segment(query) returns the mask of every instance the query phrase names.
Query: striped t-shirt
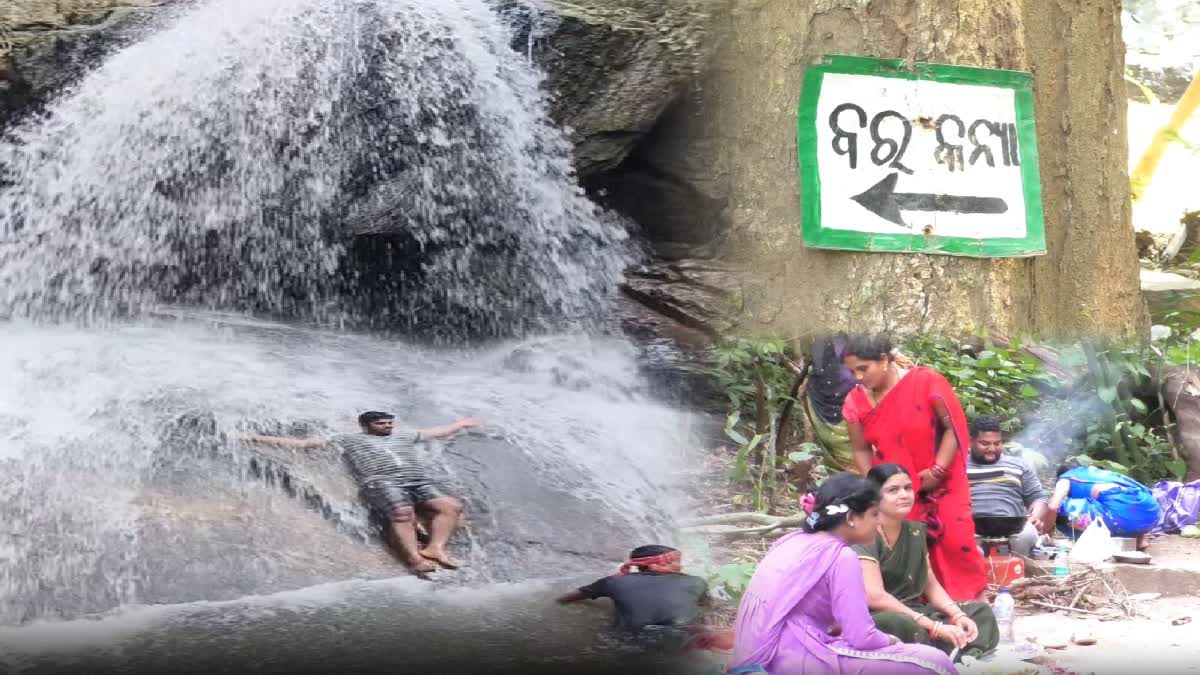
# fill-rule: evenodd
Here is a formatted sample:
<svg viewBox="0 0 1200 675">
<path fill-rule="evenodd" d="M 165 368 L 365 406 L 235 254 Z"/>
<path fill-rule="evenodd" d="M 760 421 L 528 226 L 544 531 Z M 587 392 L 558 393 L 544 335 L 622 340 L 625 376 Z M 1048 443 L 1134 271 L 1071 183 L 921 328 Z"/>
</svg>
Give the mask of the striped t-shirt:
<svg viewBox="0 0 1200 675">
<path fill-rule="evenodd" d="M 356 479 L 362 484 L 378 480 L 392 481 L 402 483 L 423 483 L 428 481 L 428 476 L 417 455 L 415 445 L 420 439 L 419 433 L 410 431 L 397 431 L 387 436 L 373 435 L 365 433 L 342 434 L 334 437 L 333 442 L 342 449 Z"/>
<path fill-rule="evenodd" d="M 977 463 L 972 456 L 968 459 L 967 472 L 970 488 L 973 513 L 982 516 L 1015 517 L 1027 515 L 1029 507 L 1038 501 L 1045 501 L 1044 489 L 1034 469 L 1024 459 L 1003 453 L 994 464 Z"/>
</svg>

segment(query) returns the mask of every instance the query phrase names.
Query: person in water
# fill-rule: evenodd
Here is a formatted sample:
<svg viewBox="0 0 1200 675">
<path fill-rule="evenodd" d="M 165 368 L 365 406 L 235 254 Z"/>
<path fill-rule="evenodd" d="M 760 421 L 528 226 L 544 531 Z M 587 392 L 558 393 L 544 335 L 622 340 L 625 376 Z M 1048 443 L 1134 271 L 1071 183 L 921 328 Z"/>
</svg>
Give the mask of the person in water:
<svg viewBox="0 0 1200 675">
<path fill-rule="evenodd" d="M 1095 518 L 1101 518 L 1114 537 L 1135 537 L 1137 549 L 1142 550 L 1148 547 L 1147 535 L 1157 523 L 1161 515 L 1161 508 L 1150 489 L 1125 475 L 1093 466 L 1070 467 L 1063 465 L 1058 468 L 1055 489 L 1048 505 L 1058 516 L 1059 523 L 1068 534 L 1082 534 Z"/>
<path fill-rule="evenodd" d="M 437 570 L 435 563 L 450 570 L 458 566 L 447 556 L 446 545 L 457 524 L 463 507 L 461 501 L 444 493 L 430 478 L 416 453 L 416 443 L 427 440 L 449 437 L 460 431 L 480 426 L 478 420 L 466 417 L 444 426 L 396 433 L 393 414 L 369 410 L 358 417 L 361 433 L 338 434 L 331 439 L 318 437 L 298 438 L 243 434 L 240 439 L 250 442 L 292 448 L 313 448 L 325 446 L 331 442 L 342 450 L 368 504 L 387 519 L 389 541 L 413 573 L 424 574 Z M 417 536 L 417 515 L 426 519 L 429 538 L 428 545 L 422 549 Z"/>
<path fill-rule="evenodd" d="M 556 602 L 567 604 L 606 597 L 612 600 L 614 608 L 614 626 L 620 630 L 638 633 L 648 626 L 689 626 L 696 620 L 707 595 L 708 588 L 705 579 L 682 573 L 682 553 L 676 549 L 660 545 L 645 545 L 632 550 L 627 561 L 621 565 L 616 575 L 608 576 L 559 597 Z"/>
<path fill-rule="evenodd" d="M 948 653 L 955 649 L 977 658 L 997 647 L 1000 635 L 994 615 L 989 605 L 982 602 L 954 602 L 940 584 L 929 563 L 925 524 L 906 519 L 915 502 L 913 481 L 904 468 L 896 464 L 881 464 L 871 469 L 867 477 L 881 489 L 879 532 L 871 543 L 854 546 L 861 564 L 871 616 L 879 629 L 907 643 L 931 644 Z"/>
<path fill-rule="evenodd" d="M 738 608 L 731 671 L 752 672 L 761 669 L 773 675 L 799 675 L 803 673 L 882 674 L 913 675 L 926 672 L 947 675 L 956 671 L 946 654 L 929 645 L 907 644 L 878 630 L 868 611 L 863 574 L 852 545 L 871 543 L 878 534 L 880 492 L 873 482 L 849 473 L 837 473 L 825 480 L 805 506 L 809 513 L 803 530 L 780 537 L 758 565 Z"/>
<path fill-rule="evenodd" d="M 901 465 L 912 478 L 918 495 L 908 519 L 926 523 L 931 566 L 950 597 L 955 600 L 981 600 L 987 584 L 986 565 L 976 543 L 965 457 L 969 444 L 966 416 L 952 388 L 942 375 L 926 367 L 902 367 L 896 363 L 891 343 L 883 337 L 853 336 L 848 340 L 843 353 L 844 362 L 859 383 L 846 397 L 843 408 L 858 474 L 865 476 L 873 465 L 892 463 Z"/>
</svg>

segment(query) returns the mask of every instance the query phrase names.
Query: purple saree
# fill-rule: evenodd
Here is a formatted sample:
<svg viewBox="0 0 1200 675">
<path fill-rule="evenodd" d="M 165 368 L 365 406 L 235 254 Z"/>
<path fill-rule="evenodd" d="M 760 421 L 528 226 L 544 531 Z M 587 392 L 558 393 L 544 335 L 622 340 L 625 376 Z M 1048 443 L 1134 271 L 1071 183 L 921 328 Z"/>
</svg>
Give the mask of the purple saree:
<svg viewBox="0 0 1200 675">
<path fill-rule="evenodd" d="M 759 565 L 741 601 L 737 615 L 735 647 L 731 668 L 760 664 L 771 675 L 792 675 L 819 673 L 858 675 L 885 673 L 903 675 L 930 673 L 945 675 L 957 673 L 946 655 L 931 646 L 899 643 L 892 646 L 890 637 L 876 629 L 868 609 L 861 569 L 855 552 L 831 535 L 794 532 L 778 540 Z"/>
</svg>

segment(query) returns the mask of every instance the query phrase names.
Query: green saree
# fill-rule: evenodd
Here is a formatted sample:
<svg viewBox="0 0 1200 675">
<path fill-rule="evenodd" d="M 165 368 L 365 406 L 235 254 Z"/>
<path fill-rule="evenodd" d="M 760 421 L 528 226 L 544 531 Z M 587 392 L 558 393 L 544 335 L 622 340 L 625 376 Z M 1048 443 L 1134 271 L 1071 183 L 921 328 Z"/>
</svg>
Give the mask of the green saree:
<svg viewBox="0 0 1200 675">
<path fill-rule="evenodd" d="M 874 561 L 879 565 L 885 590 L 905 606 L 935 621 L 948 622 L 948 617 L 925 602 L 923 597 L 928 580 L 929 569 L 927 559 L 928 553 L 925 524 L 913 521 L 904 521 L 894 548 L 889 548 L 880 534 L 872 544 L 854 546 L 860 559 Z M 949 654 L 953 648 L 950 642 L 942 640 L 931 640 L 927 630 L 921 628 L 909 614 L 900 612 L 871 612 L 878 630 L 894 636 L 906 643 L 930 644 Z M 957 606 L 971 618 L 978 627 L 979 636 L 961 651 L 961 655 L 980 656 L 994 649 L 999 641 L 999 631 L 990 606 L 980 602 L 957 602 Z"/>
</svg>

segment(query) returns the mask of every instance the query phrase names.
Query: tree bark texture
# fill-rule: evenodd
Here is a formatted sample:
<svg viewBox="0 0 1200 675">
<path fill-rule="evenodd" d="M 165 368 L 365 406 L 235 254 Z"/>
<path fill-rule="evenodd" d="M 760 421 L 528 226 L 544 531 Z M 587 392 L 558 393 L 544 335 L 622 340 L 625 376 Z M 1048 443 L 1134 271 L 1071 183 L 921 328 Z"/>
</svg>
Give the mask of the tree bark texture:
<svg viewBox="0 0 1200 675">
<path fill-rule="evenodd" d="M 1141 334 L 1149 325 L 1138 287 L 1138 266 L 1130 217 L 1119 0 L 735 0 L 715 22 L 714 33 L 720 40 L 709 76 L 667 117 L 654 142 L 690 174 L 707 165 L 707 189 L 722 196 L 727 234 L 720 254 L 739 268 L 741 289 L 727 310 L 739 318 L 738 331 L 800 338 L 832 330 L 957 333 L 993 330 L 1004 334 L 1067 337 L 1087 335 L 1130 336 Z M 1034 72 L 1048 255 L 1030 259 L 975 259 L 917 254 L 850 253 L 806 249 L 802 242 L 795 116 L 806 67 L 826 54 L 846 54 Z"/>
</svg>

